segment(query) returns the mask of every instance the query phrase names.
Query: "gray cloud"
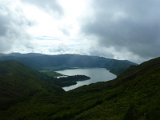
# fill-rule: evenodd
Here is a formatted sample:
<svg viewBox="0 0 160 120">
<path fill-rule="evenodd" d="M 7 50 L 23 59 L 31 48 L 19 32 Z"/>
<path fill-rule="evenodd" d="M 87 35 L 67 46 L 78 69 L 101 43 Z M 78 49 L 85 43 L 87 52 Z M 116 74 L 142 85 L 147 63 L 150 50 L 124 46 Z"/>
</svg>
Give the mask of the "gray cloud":
<svg viewBox="0 0 160 120">
<path fill-rule="evenodd" d="M 42 9 L 46 10 L 46 12 L 50 12 L 57 15 L 63 15 L 63 10 L 57 1 L 58 0 L 22 0 L 29 3 L 33 5 L 35 5 L 41 8 Z"/>
<path fill-rule="evenodd" d="M 25 30 L 25 27 L 29 25 L 29 23 L 22 14 L 20 9 L 18 9 L 14 11 L 10 10 L 7 5 L 2 2 L 1 4 L 0 2 L 0 52 L 7 52 L 17 47 L 17 46 L 19 47 L 23 45 L 21 44 L 26 44 L 26 42 L 29 36 L 27 34 Z"/>
<path fill-rule="evenodd" d="M 45 12 L 53 13 L 53 18 L 59 17 L 64 15 L 63 8 L 59 5 L 58 0 L 19 0 L 20 3 L 15 5 L 11 0 L 3 0 L 8 2 L 0 2 L 0 52 L 6 52 L 10 51 L 13 52 L 16 50 L 20 53 L 24 46 L 24 52 L 29 52 L 30 50 L 45 51 L 52 53 L 61 53 L 65 52 L 70 53 L 70 52 L 84 54 L 97 55 L 114 58 L 123 59 L 127 59 L 137 61 L 142 61 L 149 58 L 156 57 L 160 55 L 159 51 L 160 43 L 160 14 L 159 10 L 160 2 L 159 0 L 103 0 L 92 0 L 91 8 L 86 12 L 86 17 L 82 19 L 78 26 L 81 27 L 82 32 L 83 33 L 73 37 L 77 38 L 81 38 L 81 40 L 76 39 L 71 41 L 75 44 L 69 44 L 62 46 L 55 45 L 54 47 L 50 45 L 48 46 L 38 46 L 39 41 L 56 40 L 60 37 L 56 35 L 56 39 L 46 35 L 38 36 L 37 35 L 35 39 L 30 33 L 31 37 L 26 33 L 33 28 L 32 23 L 25 18 L 25 14 L 23 12 L 23 7 L 28 7 L 28 5 L 33 5 L 38 7 Z M 62 27 L 60 30 L 64 35 L 69 36 L 74 33 L 68 32 L 68 27 Z M 65 17 L 61 17 L 63 22 L 65 21 Z M 91 11 L 91 14 L 87 13 Z M 72 15 L 68 17 L 73 17 Z M 31 42 L 29 45 L 29 40 Z M 14 5 L 11 7 L 10 5 Z"/>
<path fill-rule="evenodd" d="M 102 0 L 96 1 L 98 0 L 93 0 L 93 5 L 92 3 L 93 11 L 93 16 L 89 19 L 87 20 L 85 25 L 83 26 L 82 31 L 87 35 L 92 35 L 97 37 L 99 41 L 99 45 L 105 47 L 113 47 L 118 51 L 122 50 L 120 49 L 125 49 L 135 55 L 139 56 L 143 58 L 147 58 L 156 57 L 160 55 L 159 51 L 160 43 L 160 10 L 159 5 L 160 7 L 160 1 L 158 0 L 140 0 L 142 1 L 136 0 Z"/>
</svg>

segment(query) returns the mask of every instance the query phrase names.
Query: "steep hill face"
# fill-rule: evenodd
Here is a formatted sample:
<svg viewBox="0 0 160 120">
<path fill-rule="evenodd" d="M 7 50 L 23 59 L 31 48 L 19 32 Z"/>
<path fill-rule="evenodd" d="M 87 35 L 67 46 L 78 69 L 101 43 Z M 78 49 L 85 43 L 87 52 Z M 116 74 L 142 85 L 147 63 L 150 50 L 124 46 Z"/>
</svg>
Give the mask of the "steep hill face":
<svg viewBox="0 0 160 120">
<path fill-rule="evenodd" d="M 15 61 L 6 61 L 4 62 L 0 62 L 0 106 L 1 106 L 0 108 L 6 108 L 11 105 L 21 100 L 27 99 L 32 96 L 39 93 L 46 92 L 50 89 L 48 83 L 47 78 L 39 73 L 33 70 L 32 70 L 24 65 Z M 54 85 L 53 84 L 52 92 L 57 89 L 58 91 L 58 88 L 54 87 Z"/>
<path fill-rule="evenodd" d="M 19 105 L 12 106 L 8 109 L 0 112 L 0 117 L 4 120 L 22 120 L 20 119 L 27 120 L 156 120 L 160 118 L 160 93 L 159 95 L 160 89 L 160 57 L 155 59 L 151 60 L 140 65 L 135 67 L 132 67 L 127 70 L 116 79 L 108 82 L 97 83 L 82 87 L 69 92 L 67 92 L 61 95 L 60 96 L 57 101 L 50 99 L 45 102 L 41 102 L 40 99 L 36 99 L 32 98 L 29 102 L 24 102 L 17 104 Z M 48 99 L 48 97 L 45 98 Z"/>
<path fill-rule="evenodd" d="M 132 65 L 136 65 L 136 64 L 126 60 L 121 60 L 111 59 L 100 57 L 95 56 L 79 55 L 72 54 L 56 55 L 47 55 L 30 53 L 28 54 L 20 54 L 16 53 L 14 54 L 2 55 L 0 56 L 0 60 L 15 60 L 23 63 L 24 64 L 33 68 L 40 69 L 54 69 L 54 70 L 71 68 L 78 67 L 82 68 L 86 67 L 91 68 L 95 67 L 102 68 L 106 68 L 112 72 L 113 73 L 118 74 L 122 72 Z"/>
<path fill-rule="evenodd" d="M 78 96 L 84 98 L 84 104 L 88 101 L 89 103 L 89 101 L 94 103 L 92 107 L 79 114 L 74 117 L 74 119 L 78 120 L 82 119 L 91 120 L 97 120 L 95 119 L 104 120 L 155 120 L 160 118 L 160 93 L 159 95 L 160 89 L 160 58 L 156 58 L 156 59 L 151 60 L 140 65 L 136 67 L 132 67 L 119 76 L 118 78 L 112 81 L 104 83 L 92 84 L 94 85 L 84 87 L 71 92 L 70 95 L 74 95 L 78 97 Z M 85 94 L 85 98 L 84 96 L 83 94 Z"/>
</svg>

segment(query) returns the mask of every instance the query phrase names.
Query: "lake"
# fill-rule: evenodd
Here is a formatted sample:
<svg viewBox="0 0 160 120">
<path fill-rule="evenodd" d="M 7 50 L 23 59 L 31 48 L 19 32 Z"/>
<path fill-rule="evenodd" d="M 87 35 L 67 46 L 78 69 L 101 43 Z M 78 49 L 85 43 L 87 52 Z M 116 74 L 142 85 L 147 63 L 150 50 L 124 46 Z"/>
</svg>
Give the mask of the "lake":
<svg viewBox="0 0 160 120">
<path fill-rule="evenodd" d="M 64 90 L 67 91 L 77 88 L 84 85 L 89 85 L 89 84 L 98 82 L 103 81 L 108 81 L 113 79 L 116 78 L 116 75 L 113 74 L 106 69 L 104 68 L 86 68 L 84 69 L 71 69 L 56 71 L 56 72 L 66 75 L 85 75 L 90 77 L 91 79 L 84 81 L 78 81 L 76 85 L 66 86 L 68 87 L 63 87 Z"/>
</svg>

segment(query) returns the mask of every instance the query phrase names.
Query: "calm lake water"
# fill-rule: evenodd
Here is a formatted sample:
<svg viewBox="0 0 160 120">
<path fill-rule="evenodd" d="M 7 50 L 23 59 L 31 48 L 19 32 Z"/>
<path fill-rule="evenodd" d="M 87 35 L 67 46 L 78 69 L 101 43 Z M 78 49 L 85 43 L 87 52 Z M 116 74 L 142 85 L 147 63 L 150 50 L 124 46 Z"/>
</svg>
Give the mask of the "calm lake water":
<svg viewBox="0 0 160 120">
<path fill-rule="evenodd" d="M 78 81 L 76 85 L 66 86 L 68 87 L 63 87 L 64 90 L 67 91 L 77 88 L 84 85 L 89 85 L 89 84 L 98 82 L 102 81 L 106 81 L 111 80 L 117 77 L 115 76 L 117 75 L 115 75 L 111 73 L 107 70 L 104 68 L 87 68 L 83 69 L 69 69 L 65 70 L 57 71 L 56 72 L 66 75 L 85 75 L 90 77 L 91 79 L 84 81 Z"/>
</svg>

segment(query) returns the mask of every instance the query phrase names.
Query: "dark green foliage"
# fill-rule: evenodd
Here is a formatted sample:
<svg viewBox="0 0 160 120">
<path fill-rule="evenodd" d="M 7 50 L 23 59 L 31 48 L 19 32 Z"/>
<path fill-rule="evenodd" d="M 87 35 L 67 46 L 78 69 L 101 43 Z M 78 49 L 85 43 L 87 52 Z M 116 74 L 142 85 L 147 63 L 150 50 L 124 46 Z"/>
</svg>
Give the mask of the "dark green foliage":
<svg viewBox="0 0 160 120">
<path fill-rule="evenodd" d="M 90 78 L 90 77 L 83 75 L 79 75 L 69 76 L 63 75 L 59 73 L 52 71 L 48 70 L 44 70 L 40 72 L 43 73 L 49 77 L 51 77 L 52 82 L 56 85 L 63 87 L 77 84 L 77 81 L 83 81 L 91 79 Z"/>
<path fill-rule="evenodd" d="M 77 81 L 83 81 L 91 79 L 90 78 L 90 77 L 83 75 L 76 75 L 72 76 L 67 76 L 59 78 L 52 78 L 52 79 L 54 83 L 55 84 L 62 87 L 73 85 L 77 84 Z"/>
<path fill-rule="evenodd" d="M 50 77 L 54 77 L 53 78 L 60 76 L 64 76 L 63 75 L 52 70 L 41 70 L 40 72 Z"/>
<path fill-rule="evenodd" d="M 46 80 L 45 76 L 44 76 L 37 72 L 15 61 L 7 61 L 3 62 L 0 62 L 0 109 L 6 108 L 11 105 L 18 102 L 29 98 L 30 97 L 35 96 L 33 95 L 37 94 L 49 91 L 49 90 L 54 91 L 59 89 L 61 89 L 51 84 L 49 85 L 49 81 Z M 54 87 L 52 88 L 48 86 L 50 86 Z"/>
<path fill-rule="evenodd" d="M 108 82 L 104 82 L 92 84 L 88 86 L 81 87 L 77 89 L 64 93 L 63 92 L 59 95 L 55 95 L 52 91 L 50 92 L 42 92 L 38 94 L 33 96 L 27 100 L 18 103 L 11 106 L 7 109 L 0 111 L 0 119 L 5 120 L 158 120 L 160 117 L 160 93 L 159 95 L 160 89 L 160 58 L 158 58 L 144 63 L 138 66 L 135 66 L 130 68 L 122 74 L 116 79 Z"/>
</svg>

